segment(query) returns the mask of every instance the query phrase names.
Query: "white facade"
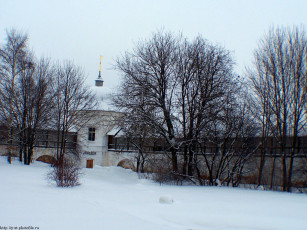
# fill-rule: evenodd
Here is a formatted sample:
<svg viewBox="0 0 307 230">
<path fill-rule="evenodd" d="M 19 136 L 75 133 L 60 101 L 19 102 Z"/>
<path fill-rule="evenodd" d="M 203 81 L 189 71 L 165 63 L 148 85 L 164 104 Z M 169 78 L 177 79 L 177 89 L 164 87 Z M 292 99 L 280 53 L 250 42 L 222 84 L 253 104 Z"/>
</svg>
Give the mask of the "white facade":
<svg viewBox="0 0 307 230">
<path fill-rule="evenodd" d="M 110 111 L 94 110 L 89 111 L 84 111 L 81 116 L 86 118 L 86 122 L 78 128 L 78 147 L 81 154 L 82 163 L 82 167 L 86 167 L 87 160 L 93 160 L 95 165 L 106 166 L 117 165 L 118 161 L 124 157 L 122 153 L 116 152 L 108 152 L 108 135 L 114 135 L 114 130 L 118 129 L 117 126 L 119 119 L 123 116 L 122 113 L 114 112 Z M 81 119 L 84 120 L 84 118 Z"/>
<path fill-rule="evenodd" d="M 124 115 L 121 113 L 112 111 L 94 110 L 89 110 L 85 111 L 81 111 L 78 118 L 73 131 L 76 132 L 77 146 L 72 149 L 67 149 L 66 154 L 75 154 L 76 149 L 81 158 L 81 167 L 87 167 L 88 160 L 93 160 L 93 165 L 106 166 L 117 166 L 120 161 L 124 159 L 128 159 L 134 161 L 135 157 L 135 153 L 131 152 L 126 152 L 113 150 L 109 151 L 108 146 L 109 136 L 115 136 L 119 134 L 120 130 L 118 126 L 120 118 Z M 55 157 L 57 149 L 49 144 L 49 146 L 39 146 L 35 147 L 32 159 L 36 161 L 39 157 L 47 155 Z M 7 145 L 0 145 L 0 155 L 7 153 Z M 13 146 L 13 151 L 14 155 L 18 156 L 19 146 Z M 56 135 L 53 133 L 49 138 L 52 136 L 51 141 L 57 140 L 52 135 Z M 43 143 L 50 141 L 48 138 Z"/>
</svg>

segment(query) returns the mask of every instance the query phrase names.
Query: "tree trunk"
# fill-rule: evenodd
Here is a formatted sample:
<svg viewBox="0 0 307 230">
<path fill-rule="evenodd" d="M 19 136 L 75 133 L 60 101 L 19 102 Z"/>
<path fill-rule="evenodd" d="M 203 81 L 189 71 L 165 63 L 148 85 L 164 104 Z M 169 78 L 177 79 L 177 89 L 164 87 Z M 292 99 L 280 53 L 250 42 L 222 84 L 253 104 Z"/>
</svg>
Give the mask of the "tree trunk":
<svg viewBox="0 0 307 230">
<path fill-rule="evenodd" d="M 178 168 L 177 155 L 177 150 L 173 147 L 171 147 L 172 161 L 172 168 L 174 172 L 178 172 Z"/>
<path fill-rule="evenodd" d="M 282 189 L 283 191 L 287 191 L 287 172 L 286 157 L 286 153 L 285 149 L 283 149 L 282 154 Z"/>
<path fill-rule="evenodd" d="M 184 151 L 184 157 L 183 168 L 182 173 L 183 171 L 183 175 L 187 175 L 187 167 L 188 157 L 187 146 L 188 145 L 184 144 L 184 149 L 183 147 Z"/>
<path fill-rule="evenodd" d="M 274 181 L 274 178 L 275 174 L 274 176 L 275 172 L 275 153 L 274 153 L 272 161 L 271 173 L 270 184 L 270 190 L 272 190 Z"/>
<path fill-rule="evenodd" d="M 261 140 L 262 144 L 261 149 L 259 165 L 258 175 L 257 182 L 257 187 L 259 187 L 262 183 L 262 175 L 265 162 L 265 160 L 266 146 L 264 142 L 265 140 L 263 134 Z"/>
</svg>

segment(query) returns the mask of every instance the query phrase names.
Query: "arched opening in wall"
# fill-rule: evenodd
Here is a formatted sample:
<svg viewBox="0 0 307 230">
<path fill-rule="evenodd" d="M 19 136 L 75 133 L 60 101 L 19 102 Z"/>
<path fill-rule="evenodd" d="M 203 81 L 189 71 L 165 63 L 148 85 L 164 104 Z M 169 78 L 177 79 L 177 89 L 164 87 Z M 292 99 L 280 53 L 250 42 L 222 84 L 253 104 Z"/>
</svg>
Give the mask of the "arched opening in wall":
<svg viewBox="0 0 307 230">
<path fill-rule="evenodd" d="M 52 156 L 48 155 L 43 155 L 39 157 L 35 160 L 38 161 L 40 161 L 45 163 L 52 164 L 56 162 L 56 158 Z"/>
<path fill-rule="evenodd" d="M 120 161 L 117 165 L 118 166 L 126 169 L 130 169 L 134 171 L 136 170 L 136 169 L 132 161 L 128 159 L 124 159 Z"/>
</svg>

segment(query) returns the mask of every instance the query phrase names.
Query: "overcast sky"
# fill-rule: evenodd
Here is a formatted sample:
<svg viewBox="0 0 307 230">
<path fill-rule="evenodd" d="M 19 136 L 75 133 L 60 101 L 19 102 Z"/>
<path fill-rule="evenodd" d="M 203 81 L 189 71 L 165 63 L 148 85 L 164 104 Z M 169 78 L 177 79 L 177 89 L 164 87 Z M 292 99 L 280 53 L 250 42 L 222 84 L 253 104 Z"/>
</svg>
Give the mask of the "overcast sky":
<svg viewBox="0 0 307 230">
<path fill-rule="evenodd" d="M 150 38 L 152 34 L 162 28 L 167 31 L 177 33 L 181 32 L 185 36 L 192 39 L 200 35 L 214 43 L 220 44 L 232 52 L 237 65 L 235 69 L 238 75 L 243 75 L 245 66 L 251 65 L 253 51 L 257 46 L 258 42 L 268 30 L 270 26 L 283 26 L 304 25 L 306 30 L 307 20 L 307 0 L 195 0 L 79 0 L 0 0 L 0 44 L 5 43 L 6 29 L 14 28 L 29 35 L 30 46 L 38 57 L 49 57 L 53 60 L 72 60 L 76 64 L 82 67 L 87 77 L 87 83 L 93 85 L 98 75 L 100 55 L 104 56 L 102 67 L 102 75 L 105 81 L 105 88 L 114 88 L 120 81 L 120 74 L 111 69 L 115 59 L 125 52 L 131 50 L 140 39 Z"/>
</svg>

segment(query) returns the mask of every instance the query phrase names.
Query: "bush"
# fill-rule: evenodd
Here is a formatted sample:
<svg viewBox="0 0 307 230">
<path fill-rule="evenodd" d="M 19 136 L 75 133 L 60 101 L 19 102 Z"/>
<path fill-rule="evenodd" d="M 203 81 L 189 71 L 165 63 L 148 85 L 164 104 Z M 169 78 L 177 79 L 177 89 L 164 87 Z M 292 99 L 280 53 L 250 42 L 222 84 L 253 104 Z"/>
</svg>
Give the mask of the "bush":
<svg viewBox="0 0 307 230">
<path fill-rule="evenodd" d="M 157 182 L 161 184 L 170 184 L 179 185 L 183 185 L 184 179 L 184 177 L 180 175 L 175 173 L 176 172 L 169 171 L 171 172 L 162 172 L 154 173 L 152 179 Z"/>
<path fill-rule="evenodd" d="M 161 184 L 166 184 L 181 185 L 186 184 L 184 185 L 196 184 L 197 182 L 194 177 L 192 177 L 185 175 L 172 171 L 172 163 L 170 158 L 162 157 L 159 159 L 150 159 L 148 160 L 146 165 L 145 166 L 145 172 L 150 173 L 151 173 L 151 176 L 143 174 L 141 176 L 149 178 L 156 182 L 160 183 Z"/>
<path fill-rule="evenodd" d="M 80 166 L 79 161 L 72 159 L 65 158 L 62 160 L 58 160 L 53 164 L 52 165 L 52 170 L 49 174 L 49 179 L 56 182 L 57 186 L 60 187 L 73 187 L 77 185 L 80 185 L 79 181 L 79 177 L 81 173 L 81 169 Z"/>
</svg>

